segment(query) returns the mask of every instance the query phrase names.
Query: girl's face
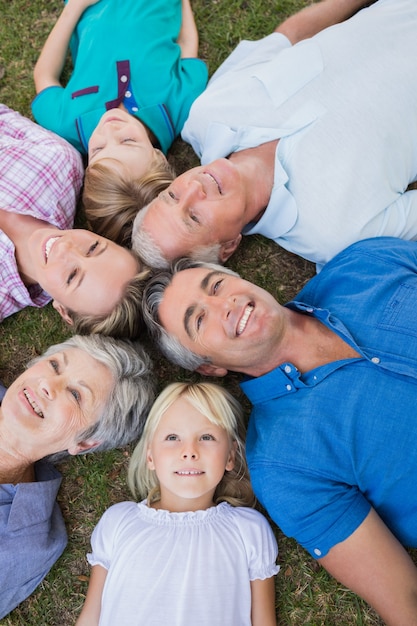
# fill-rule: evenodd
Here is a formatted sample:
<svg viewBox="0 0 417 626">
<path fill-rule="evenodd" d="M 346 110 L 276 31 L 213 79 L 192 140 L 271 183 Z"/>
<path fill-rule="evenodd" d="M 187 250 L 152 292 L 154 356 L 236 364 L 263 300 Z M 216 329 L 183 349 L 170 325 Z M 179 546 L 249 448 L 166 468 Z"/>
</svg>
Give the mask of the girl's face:
<svg viewBox="0 0 417 626">
<path fill-rule="evenodd" d="M 80 434 L 96 423 L 102 412 L 110 392 L 114 385 L 114 380 L 109 368 L 79 348 L 69 347 L 62 351 L 41 359 L 30 367 L 18 377 L 8 389 L 2 403 L 0 413 L 1 433 L 6 449 L 18 458 L 22 457 L 32 462 L 50 454 L 67 449 L 71 455 L 92 446 L 92 442 L 83 444 L 77 443 Z"/>
<path fill-rule="evenodd" d="M 147 452 L 148 467 L 156 472 L 160 484 L 161 500 L 155 503 L 156 507 L 173 512 L 203 510 L 213 506 L 213 495 L 226 470 L 231 470 L 234 466 L 236 445 L 231 440 L 226 430 L 212 423 L 187 401 L 184 397 L 179 397 L 167 410 L 161 418 Z"/>
<path fill-rule="evenodd" d="M 121 174 L 127 175 L 133 178 L 140 178 L 147 173 L 155 154 L 155 149 L 150 140 L 145 127 L 139 120 L 122 109 L 116 108 L 108 111 L 102 116 L 89 141 L 88 148 L 89 166 L 105 159 L 112 159 L 112 167 L 117 168 Z"/>
<path fill-rule="evenodd" d="M 31 258 L 32 268 L 32 276 L 55 301 L 54 305 L 62 315 L 66 309 L 71 309 L 81 314 L 107 315 L 122 297 L 126 283 L 134 277 L 139 270 L 138 263 L 130 251 L 90 231 L 81 229 L 63 230 L 51 228 L 40 228 L 32 233 L 28 245 L 28 254 Z"/>
</svg>

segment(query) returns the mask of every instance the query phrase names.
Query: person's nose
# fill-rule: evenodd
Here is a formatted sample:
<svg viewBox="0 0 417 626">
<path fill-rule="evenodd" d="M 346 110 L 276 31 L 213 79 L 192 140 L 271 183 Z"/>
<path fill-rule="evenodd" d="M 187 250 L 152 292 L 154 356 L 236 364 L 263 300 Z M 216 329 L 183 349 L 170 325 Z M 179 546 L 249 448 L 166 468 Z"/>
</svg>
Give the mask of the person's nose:
<svg viewBox="0 0 417 626">
<path fill-rule="evenodd" d="M 183 447 L 181 452 L 181 456 L 183 460 L 190 460 L 194 461 L 198 459 L 198 452 L 197 448 L 194 443 L 190 442 L 186 443 L 185 443 Z"/>
<path fill-rule="evenodd" d="M 188 203 L 203 199 L 206 197 L 206 194 L 202 184 L 199 180 L 194 179 L 189 181 L 182 194 L 182 199 L 184 203 Z"/>
<path fill-rule="evenodd" d="M 54 400 L 56 396 L 57 392 L 58 381 L 56 377 L 55 378 L 49 377 L 43 377 L 39 382 L 39 391 L 41 396 L 47 400 Z"/>
<path fill-rule="evenodd" d="M 228 320 L 237 305 L 237 301 L 236 297 L 231 295 L 225 296 L 210 295 L 206 297 L 209 301 L 208 305 L 213 309 L 211 310 L 216 310 L 223 320 Z"/>
</svg>

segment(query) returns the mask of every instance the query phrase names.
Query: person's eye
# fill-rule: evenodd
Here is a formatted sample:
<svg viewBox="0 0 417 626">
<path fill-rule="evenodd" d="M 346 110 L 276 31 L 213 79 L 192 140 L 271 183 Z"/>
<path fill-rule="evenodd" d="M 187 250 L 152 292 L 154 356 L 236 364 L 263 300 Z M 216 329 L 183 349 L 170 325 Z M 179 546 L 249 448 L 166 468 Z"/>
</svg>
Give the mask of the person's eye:
<svg viewBox="0 0 417 626">
<path fill-rule="evenodd" d="M 190 213 L 190 219 L 195 222 L 199 224 L 200 222 L 200 221 L 197 216 L 193 213 Z"/>
<path fill-rule="evenodd" d="M 68 277 L 67 281 L 67 285 L 70 285 L 72 281 L 73 281 L 77 274 L 77 270 L 75 268 L 70 274 Z"/>
<path fill-rule="evenodd" d="M 99 244 L 99 243 L 98 239 L 96 242 L 89 247 L 87 254 L 87 256 L 90 256 L 95 250 Z"/>
<path fill-rule="evenodd" d="M 170 198 L 174 200 L 178 199 L 177 198 L 174 192 L 170 190 L 168 190 L 167 193 Z"/>
<path fill-rule="evenodd" d="M 54 360 L 56 359 L 51 359 L 50 358 L 49 363 L 54 371 L 55 373 L 59 373 L 59 366 L 58 361 Z"/>
<path fill-rule="evenodd" d="M 217 281 L 213 284 L 212 291 L 213 295 L 217 293 L 223 281 L 223 279 L 221 279 Z"/>
<path fill-rule="evenodd" d="M 95 148 L 91 149 L 91 156 L 93 156 L 98 152 L 101 150 L 102 150 L 102 146 L 96 146 Z"/>
<path fill-rule="evenodd" d="M 132 138 L 128 137 L 124 139 L 123 138 L 122 143 L 127 143 L 131 142 L 136 143 L 136 142 L 137 141 Z"/>
<path fill-rule="evenodd" d="M 74 397 L 78 404 L 80 404 L 81 398 L 81 394 L 75 389 L 69 389 L 70 392 L 73 397 Z"/>
<path fill-rule="evenodd" d="M 206 441 L 214 441 L 215 439 L 212 435 L 208 434 L 205 434 L 201 436 L 201 440 Z"/>
<path fill-rule="evenodd" d="M 197 332 L 200 331 L 203 321 L 204 316 L 203 312 L 196 317 L 196 326 Z"/>
<path fill-rule="evenodd" d="M 174 434 L 171 434 L 166 437 L 167 442 L 168 441 L 174 441 L 178 440 L 178 436 Z"/>
</svg>

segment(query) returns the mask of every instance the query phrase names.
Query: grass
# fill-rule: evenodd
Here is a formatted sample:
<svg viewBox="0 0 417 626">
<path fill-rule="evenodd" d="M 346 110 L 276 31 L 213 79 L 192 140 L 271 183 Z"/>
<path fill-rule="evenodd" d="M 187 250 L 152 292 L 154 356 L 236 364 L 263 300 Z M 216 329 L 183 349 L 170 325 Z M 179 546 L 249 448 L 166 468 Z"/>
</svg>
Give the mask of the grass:
<svg viewBox="0 0 417 626">
<path fill-rule="evenodd" d="M 0 622 L 3 626 L 66 626 L 74 623 L 82 605 L 87 587 L 89 571 L 85 556 L 92 530 L 103 512 L 110 504 L 130 498 L 126 483 L 126 469 L 131 449 L 130 445 L 127 449 L 72 459 L 62 464 L 60 468 L 65 479 L 58 498 L 68 527 L 69 543 L 64 554 L 34 594 Z M 363 602 L 328 576 L 309 555 L 292 540 L 282 536 L 278 528 L 274 527 L 279 542 L 281 571 L 277 578 L 277 618 L 279 626 L 374 626 L 383 624 L 374 612 Z M 60 0 L 0 0 L 0 101 L 30 117 L 30 102 L 34 95 L 32 70 L 43 43 L 62 6 Z M 280 21 L 306 4 L 303 0 L 192 0 L 200 33 L 201 55 L 208 63 L 211 74 L 242 38 L 258 38 L 270 33 Z M 68 331 L 49 304 L 44 310 L 27 309 L 5 320 L 0 326 L 0 377 L 8 384 L 19 374 L 28 360 L 67 336 Z M 269 290 L 282 302 L 292 298 L 314 273 L 313 265 L 284 251 L 265 239 L 256 236 L 247 239 L 229 264 L 245 277 Z M 199 378 L 167 364 L 158 354 L 153 354 L 160 387 L 175 379 Z M 176 141 L 170 157 L 178 172 L 198 163 L 190 147 Z M 241 399 L 248 415 L 249 406 L 238 390 L 238 375 L 230 375 L 225 382 L 230 390 Z"/>
</svg>

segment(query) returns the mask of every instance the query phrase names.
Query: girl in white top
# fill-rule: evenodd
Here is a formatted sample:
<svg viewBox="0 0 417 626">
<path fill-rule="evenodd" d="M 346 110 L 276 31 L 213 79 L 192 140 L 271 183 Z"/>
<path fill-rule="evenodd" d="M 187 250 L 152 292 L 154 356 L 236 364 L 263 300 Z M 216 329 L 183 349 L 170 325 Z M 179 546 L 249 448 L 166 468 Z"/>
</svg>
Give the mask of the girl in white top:
<svg viewBox="0 0 417 626">
<path fill-rule="evenodd" d="M 241 407 L 227 391 L 211 383 L 175 383 L 168 386 L 157 399 L 148 417 L 142 437 L 134 451 L 129 465 L 129 484 L 134 495 L 145 499 L 140 502 L 122 502 L 111 507 L 103 515 L 92 535 L 92 554 L 87 555 L 92 569 L 87 598 L 76 626 L 108 625 L 197 626 L 276 626 L 274 576 L 280 569 L 276 566 L 277 544 L 267 520 L 253 508 L 254 500 L 244 455 Z"/>
</svg>

